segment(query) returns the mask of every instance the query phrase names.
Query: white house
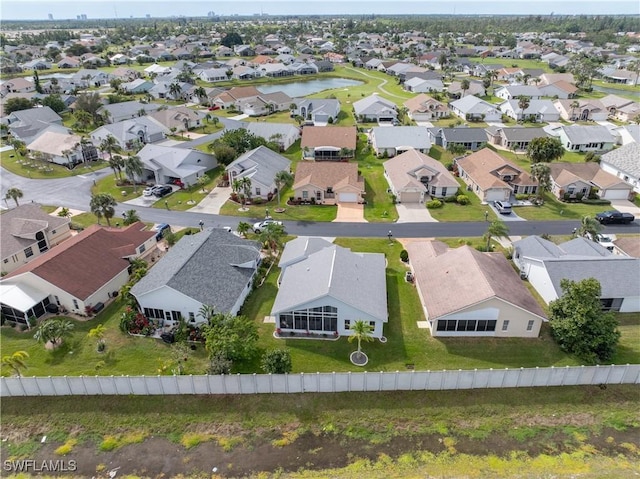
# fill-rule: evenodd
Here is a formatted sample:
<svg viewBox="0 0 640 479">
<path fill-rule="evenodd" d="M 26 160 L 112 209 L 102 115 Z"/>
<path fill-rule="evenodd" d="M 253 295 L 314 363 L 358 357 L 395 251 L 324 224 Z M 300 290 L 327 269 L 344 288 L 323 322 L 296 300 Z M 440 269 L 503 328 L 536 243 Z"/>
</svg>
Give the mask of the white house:
<svg viewBox="0 0 640 479">
<path fill-rule="evenodd" d="M 429 132 L 426 127 L 416 126 L 389 126 L 385 127 L 373 127 L 369 135 L 369 140 L 374 151 L 379 157 L 384 156 L 391 157 L 411 149 L 419 151 L 423 153 L 428 153 L 432 145 L 430 139 Z"/>
<path fill-rule="evenodd" d="M 81 137 L 72 133 L 70 130 L 66 132 L 55 129 L 47 129 L 41 133 L 25 147 L 33 155 L 40 155 L 45 159 L 50 162 L 72 168 L 77 164 L 84 161 L 81 145 Z"/>
<path fill-rule="evenodd" d="M 613 150 L 601 156 L 600 161 L 600 166 L 604 171 L 616 176 L 631 186 L 636 193 L 640 193 L 640 143 L 633 142 Z"/>
<path fill-rule="evenodd" d="M 291 161 L 277 153 L 264 146 L 260 146 L 243 154 L 226 167 L 230 183 L 246 177 L 251 181 L 251 196 L 254 197 L 268 198 L 269 194 L 273 194 L 277 191 L 277 187 L 275 183 L 275 177 L 278 172 L 283 171 L 289 172 Z"/>
<path fill-rule="evenodd" d="M 261 259 L 259 243 L 243 239 L 221 228 L 210 228 L 193 235 L 185 236 L 169 250 L 157 264 L 137 283 L 131 288 L 131 293 L 137 300 L 140 310 L 147 318 L 163 320 L 167 324 L 174 324 L 182 318 L 195 325 L 206 320 L 197 314 L 203 306 L 212 306 L 215 312 L 237 314 L 250 291 L 255 274 Z"/>
<path fill-rule="evenodd" d="M 198 179 L 208 171 L 217 166 L 217 161 L 213 155 L 194 149 L 148 144 L 137 154 L 144 165 L 143 180 L 151 180 L 158 184 L 165 184 L 178 180 L 185 185 L 193 185 L 197 183 Z"/>
<path fill-rule="evenodd" d="M 281 261 L 282 270 L 279 289 L 270 314 L 275 317 L 276 327 L 283 334 L 288 332 L 351 336 L 351 326 L 358 320 L 364 321 L 372 327 L 371 337 L 382 338 L 384 324 L 388 321 L 386 280 L 385 275 L 386 261 L 384 255 L 379 253 L 355 253 L 348 249 L 326 242 L 325 246 L 315 245 L 312 252 L 301 243 L 309 241 L 303 237 L 286 244 L 283 255 L 287 263 Z M 290 255 L 287 249 L 296 250 Z"/>
<path fill-rule="evenodd" d="M 596 125 L 571 125 L 569 126 L 561 126 L 550 130 L 550 133 L 558 137 L 566 150 L 571 151 L 585 152 L 592 151 L 607 151 L 612 149 L 616 141 L 613 135 L 606 126 Z"/>
<path fill-rule="evenodd" d="M 471 121 L 501 121 L 501 113 L 497 108 L 497 107 L 481 99 L 472 95 L 468 95 L 461 98 L 461 99 L 451 102 L 449 106 L 452 112 L 463 119 Z"/>
<path fill-rule="evenodd" d="M 358 122 L 368 122 L 389 123 L 397 119 L 397 107 L 393 102 L 377 95 L 371 95 L 353 103 L 353 110 Z"/>
<path fill-rule="evenodd" d="M 555 107 L 551 100 L 543 99 L 529 100 L 527 105 L 523 110 L 519 104 L 519 100 L 515 99 L 511 99 L 503 102 L 498 106 L 501 112 L 513 119 L 518 121 L 523 120 L 539 122 L 557 122 L 560 118 L 560 114 Z"/>
<path fill-rule="evenodd" d="M 254 122 L 248 122 L 244 125 L 248 132 L 256 136 L 263 138 L 268 142 L 273 142 L 279 145 L 281 151 L 285 151 L 301 138 L 301 133 L 298 127 L 289 123 Z"/>
</svg>

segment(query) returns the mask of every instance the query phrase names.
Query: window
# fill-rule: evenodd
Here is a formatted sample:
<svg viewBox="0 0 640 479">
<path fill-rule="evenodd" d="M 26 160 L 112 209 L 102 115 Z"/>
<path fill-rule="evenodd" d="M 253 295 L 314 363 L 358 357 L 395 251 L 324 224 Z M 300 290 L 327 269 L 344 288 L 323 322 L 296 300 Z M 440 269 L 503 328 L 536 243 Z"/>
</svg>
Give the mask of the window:
<svg viewBox="0 0 640 479">
<path fill-rule="evenodd" d="M 351 320 L 344 320 L 344 324 L 345 330 L 349 330 L 351 325 Z"/>
<path fill-rule="evenodd" d="M 142 244 L 139 249 L 139 251 L 140 255 L 142 253 L 146 250 L 146 246 L 143 244 Z"/>
<path fill-rule="evenodd" d="M 190 312 L 188 313 L 189 317 L 189 321 L 192 322 L 195 320 L 195 314 L 192 312 Z"/>
<path fill-rule="evenodd" d="M 256 187 L 255 190 L 255 194 L 257 195 L 261 195 L 261 191 L 259 187 Z"/>
<path fill-rule="evenodd" d="M 442 189 L 442 196 L 445 197 L 447 196 L 447 189 L 448 188 L 444 187 Z"/>
<path fill-rule="evenodd" d="M 24 251 L 26 257 L 28 258 L 32 256 L 33 256 L 33 252 L 32 247 L 27 247 Z"/>
<path fill-rule="evenodd" d="M 72 300 L 74 309 L 79 309 L 79 307 L 78 303 L 76 299 L 74 299 Z"/>
<path fill-rule="evenodd" d="M 375 321 L 371 321 L 370 320 L 369 325 L 373 332 L 374 331 L 375 331 L 376 326 L 376 322 Z"/>
<path fill-rule="evenodd" d="M 320 191 L 316 191 L 316 201 L 321 201 L 322 199 L 322 192 Z"/>
<path fill-rule="evenodd" d="M 527 326 L 527 331 L 531 331 L 533 328 L 534 324 L 534 320 L 529 320 Z"/>
<path fill-rule="evenodd" d="M 434 196 L 436 195 L 436 188 L 437 187 L 433 186 L 431 188 L 431 195 Z"/>
<path fill-rule="evenodd" d="M 304 199 L 308 199 L 308 191 L 304 190 L 302 192 L 302 198 Z"/>
<path fill-rule="evenodd" d="M 502 327 L 502 331 L 507 331 L 509 326 L 509 320 L 504 320 L 503 323 Z"/>
</svg>

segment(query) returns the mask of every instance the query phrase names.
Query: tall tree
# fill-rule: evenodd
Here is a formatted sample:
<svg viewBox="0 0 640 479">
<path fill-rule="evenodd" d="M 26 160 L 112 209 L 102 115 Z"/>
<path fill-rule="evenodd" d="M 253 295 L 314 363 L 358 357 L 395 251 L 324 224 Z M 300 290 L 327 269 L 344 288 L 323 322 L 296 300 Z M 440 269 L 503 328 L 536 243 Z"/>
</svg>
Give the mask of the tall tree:
<svg viewBox="0 0 640 479">
<path fill-rule="evenodd" d="M 203 326 L 203 336 L 205 339 L 205 347 L 211 358 L 219 354 L 232 361 L 237 361 L 250 359 L 255 356 L 257 351 L 258 331 L 255 322 L 243 316 L 234 316 L 229 313 L 218 313 L 211 318 L 208 325 Z"/>
<path fill-rule="evenodd" d="M 98 219 L 98 223 L 103 216 L 107 221 L 107 225 L 110 226 L 110 219 L 114 216 L 117 203 L 113 197 L 106 193 L 100 193 L 91 197 L 90 206 L 91 211 Z"/>
<path fill-rule="evenodd" d="M 168 91 L 171 96 L 176 100 L 179 99 L 182 93 L 182 89 L 179 83 L 175 82 L 169 85 Z"/>
<path fill-rule="evenodd" d="M 42 101 L 42 105 L 50 107 L 54 112 L 59 113 L 65 110 L 66 106 L 64 102 L 58 94 L 52 94 L 45 97 Z"/>
<path fill-rule="evenodd" d="M 274 182 L 277 188 L 277 192 L 278 206 L 280 203 L 280 195 L 281 189 L 285 186 L 289 185 L 293 180 L 293 176 L 289 172 L 285 170 L 280 170 L 282 171 L 277 172 L 274 178 Z"/>
<path fill-rule="evenodd" d="M 134 192 L 137 192 L 137 185 L 136 178 L 140 178 L 143 174 L 144 166 L 139 156 L 135 155 L 127 157 L 124 161 L 124 170 L 126 175 L 130 178 L 134 185 Z"/>
<path fill-rule="evenodd" d="M 262 228 L 259 234 L 259 239 L 262 244 L 265 245 L 270 255 L 273 255 L 274 252 L 282 246 L 285 233 L 283 226 L 275 223 L 269 223 L 263 228 Z"/>
<path fill-rule="evenodd" d="M 4 111 L 7 115 L 13 112 L 23 110 L 29 109 L 33 107 L 33 103 L 30 99 L 17 97 L 15 98 L 11 98 L 7 99 L 4 103 Z"/>
<path fill-rule="evenodd" d="M 525 110 L 529 107 L 530 103 L 530 99 L 529 97 L 524 95 L 521 95 L 517 97 L 518 103 L 518 107 L 520 108 L 521 112 L 520 117 L 520 121 L 523 122 L 525 121 L 525 113 L 524 115 Z"/>
<path fill-rule="evenodd" d="M 484 237 L 486 240 L 486 251 L 489 252 L 491 251 L 491 242 L 492 238 L 497 237 L 504 237 L 508 236 L 509 229 L 503 221 L 499 220 L 495 220 L 490 223 Z"/>
<path fill-rule="evenodd" d="M 597 242 L 597 236 L 602 230 L 602 226 L 595 218 L 591 216 L 586 215 L 581 218 L 580 226 L 577 231 L 577 234 L 581 236 L 589 236 L 593 242 Z"/>
<path fill-rule="evenodd" d="M 18 198 L 19 199 L 23 197 L 23 191 L 16 187 L 12 187 L 7 190 L 5 197 L 7 199 L 12 199 L 16 204 L 16 206 L 19 206 Z"/>
<path fill-rule="evenodd" d="M 537 197 L 541 199 L 544 195 L 544 193 L 550 191 L 551 187 L 551 171 L 549 165 L 546 163 L 534 163 L 531 167 L 531 175 L 534 180 L 538 183 L 537 193 Z"/>
<path fill-rule="evenodd" d="M 468 79 L 467 78 L 463 78 L 460 83 L 460 87 L 462 91 L 462 97 L 466 96 L 465 95 L 465 92 L 469 90 L 470 86 L 470 83 Z"/>
<path fill-rule="evenodd" d="M 536 163 L 543 162 L 547 163 L 562 158 L 565 152 L 561 140 L 555 137 L 542 137 L 538 138 L 534 138 L 529 144 L 527 148 L 527 155 L 530 159 L 531 163 Z"/>
<path fill-rule="evenodd" d="M 101 119 L 98 111 L 103 105 L 100 96 L 98 92 L 88 93 L 84 93 L 80 94 L 76 100 L 76 111 L 80 110 L 89 113 L 92 117 L 95 124 Z"/>
<path fill-rule="evenodd" d="M 109 160 L 110 162 L 113 156 L 113 153 L 117 153 L 122 151 L 117 139 L 113 135 L 109 134 L 101 141 L 99 145 L 99 149 L 104 153 L 105 152 L 109 154 Z"/>
<path fill-rule="evenodd" d="M 17 351 L 12 354 L 3 356 L 1 362 L 2 366 L 7 367 L 16 377 L 21 377 L 23 370 L 27 369 L 26 359 L 29 359 L 29 354 L 25 351 Z"/>
<path fill-rule="evenodd" d="M 207 98 L 207 93 L 205 89 L 203 87 L 199 86 L 193 90 L 193 94 L 198 98 L 200 104 L 204 104 L 202 100 Z"/>
<path fill-rule="evenodd" d="M 122 170 L 124 167 L 124 158 L 119 155 L 113 155 L 108 162 L 109 166 L 114 172 L 116 179 L 122 181 Z"/>
<path fill-rule="evenodd" d="M 608 361 L 613 357 L 621 334 L 614 314 L 610 312 L 603 312 L 600 299 L 601 295 L 601 285 L 595 278 L 588 278 L 578 282 L 562 279 L 560 283 L 563 293 L 559 298 L 549 303 L 549 322 L 553 336 L 563 350 L 573 354 L 588 363 L 599 363 Z"/>
<path fill-rule="evenodd" d="M 362 353 L 361 346 L 362 341 L 368 342 L 373 340 L 372 335 L 371 337 L 372 330 L 371 326 L 366 322 L 362 320 L 356 320 L 351 326 L 350 330 L 353 334 L 348 337 L 348 342 L 357 341 L 357 356 L 361 357 Z"/>
<path fill-rule="evenodd" d="M 91 114 L 83 110 L 76 110 L 73 115 L 75 120 L 74 128 L 81 131 L 85 131 L 89 128 L 93 121 L 93 118 Z"/>
</svg>

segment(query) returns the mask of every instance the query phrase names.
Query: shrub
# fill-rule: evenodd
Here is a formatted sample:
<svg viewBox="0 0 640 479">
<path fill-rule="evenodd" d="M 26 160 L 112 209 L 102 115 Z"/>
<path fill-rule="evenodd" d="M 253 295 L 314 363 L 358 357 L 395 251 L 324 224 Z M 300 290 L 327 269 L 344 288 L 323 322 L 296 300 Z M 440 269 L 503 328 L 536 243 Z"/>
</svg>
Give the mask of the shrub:
<svg viewBox="0 0 640 479">
<path fill-rule="evenodd" d="M 211 359 L 210 362 L 210 366 L 207 373 L 213 375 L 228 374 L 231 372 L 232 364 L 233 364 L 231 360 L 227 358 L 225 354 L 221 352 L 217 352 Z"/>
<path fill-rule="evenodd" d="M 456 197 L 456 202 L 460 205 L 467 205 L 471 202 L 470 201 L 467 195 L 461 194 Z"/>
<path fill-rule="evenodd" d="M 515 196 L 516 200 L 523 201 L 523 200 L 527 200 L 529 197 L 529 195 L 527 194 L 516 194 Z"/>
<path fill-rule="evenodd" d="M 449 163 L 448 161 L 445 165 L 448 171 L 453 171 L 454 169 L 454 164 L 451 160 Z"/>
<path fill-rule="evenodd" d="M 37 325 L 37 318 L 33 316 L 28 319 L 29 326 L 33 328 L 34 327 Z"/>
<path fill-rule="evenodd" d="M 54 452 L 57 455 L 65 455 L 69 454 L 77 443 L 77 439 L 68 439 L 65 443 L 58 447 Z"/>
<path fill-rule="evenodd" d="M 406 262 L 404 263 L 408 262 L 409 258 L 409 255 L 407 250 L 403 249 L 400 253 L 400 257 L 401 261 Z"/>
<path fill-rule="evenodd" d="M 429 209 L 435 209 L 440 208 L 443 206 L 443 202 L 437 199 L 433 199 L 426 204 L 426 207 Z"/>
<path fill-rule="evenodd" d="M 252 203 L 255 205 L 259 205 L 263 203 L 263 199 L 260 197 L 256 197 L 252 199 Z"/>
<path fill-rule="evenodd" d="M 267 373 L 278 374 L 283 374 L 291 372 L 292 368 L 292 362 L 289 350 L 285 349 L 275 349 L 266 352 L 262 358 L 261 365 L 262 369 Z"/>
<path fill-rule="evenodd" d="M 453 203 L 457 202 L 457 197 L 454 195 L 450 196 L 448 196 L 443 198 L 444 203 Z"/>
</svg>

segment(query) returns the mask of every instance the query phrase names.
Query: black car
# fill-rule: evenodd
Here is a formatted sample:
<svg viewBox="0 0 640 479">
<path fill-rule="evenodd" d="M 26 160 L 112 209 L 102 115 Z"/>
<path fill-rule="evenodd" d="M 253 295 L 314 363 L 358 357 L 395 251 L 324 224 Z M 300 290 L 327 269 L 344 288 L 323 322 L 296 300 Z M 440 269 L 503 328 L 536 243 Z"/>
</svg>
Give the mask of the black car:
<svg viewBox="0 0 640 479">
<path fill-rule="evenodd" d="M 172 188 L 171 187 L 167 185 L 163 185 L 163 186 L 156 187 L 153 192 L 154 195 L 160 198 L 165 196 L 171 193 L 172 192 Z"/>
<path fill-rule="evenodd" d="M 595 214 L 596 220 L 602 224 L 628 224 L 632 223 L 635 219 L 634 215 L 630 214 L 631 213 L 620 212 L 616 210 L 610 210 Z"/>
</svg>

